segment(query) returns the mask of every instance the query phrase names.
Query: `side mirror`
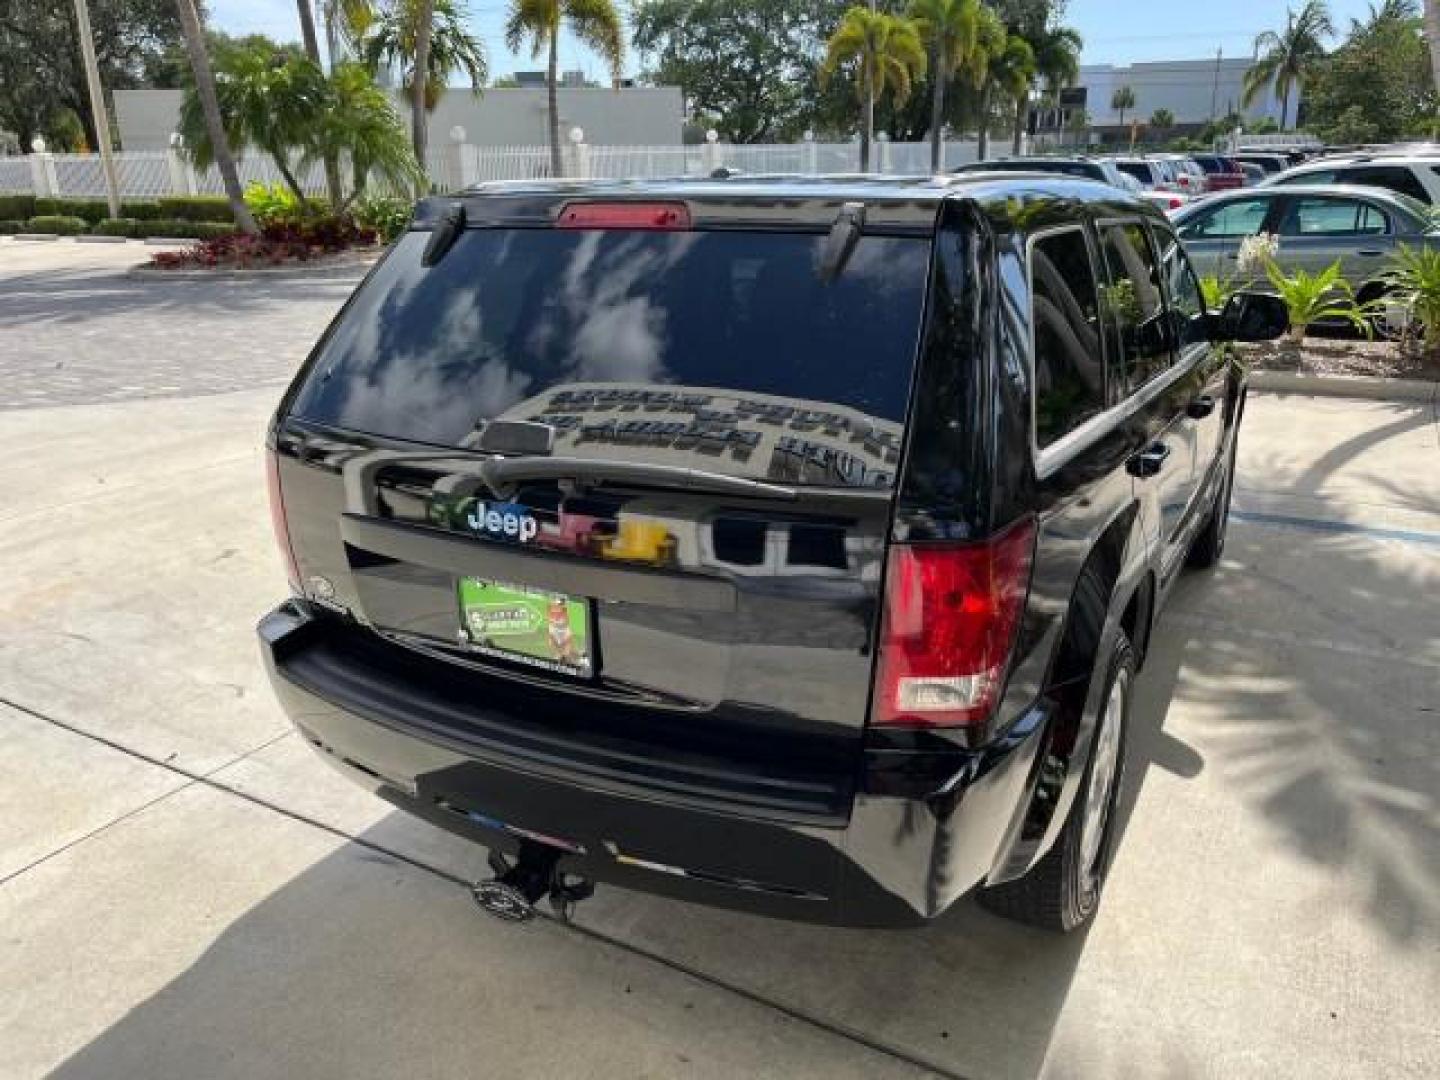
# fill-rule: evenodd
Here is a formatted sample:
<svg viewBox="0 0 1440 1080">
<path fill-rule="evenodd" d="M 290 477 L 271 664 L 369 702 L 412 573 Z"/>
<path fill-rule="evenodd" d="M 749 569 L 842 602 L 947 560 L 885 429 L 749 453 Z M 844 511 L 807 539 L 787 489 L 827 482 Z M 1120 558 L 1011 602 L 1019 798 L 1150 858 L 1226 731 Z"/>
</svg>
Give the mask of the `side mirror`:
<svg viewBox="0 0 1440 1080">
<path fill-rule="evenodd" d="M 1274 340 L 1282 336 L 1289 328 L 1289 311 L 1283 300 L 1274 294 L 1241 291 L 1231 295 L 1220 312 L 1211 317 L 1211 339 L 1217 341 L 1260 342 Z"/>
</svg>

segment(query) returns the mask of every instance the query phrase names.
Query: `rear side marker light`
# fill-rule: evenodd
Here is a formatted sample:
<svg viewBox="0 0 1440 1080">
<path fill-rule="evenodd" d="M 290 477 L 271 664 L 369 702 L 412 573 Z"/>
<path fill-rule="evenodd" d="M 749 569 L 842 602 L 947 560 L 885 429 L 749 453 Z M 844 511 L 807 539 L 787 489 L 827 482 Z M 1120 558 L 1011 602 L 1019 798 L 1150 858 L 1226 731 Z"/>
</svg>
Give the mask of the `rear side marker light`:
<svg viewBox="0 0 1440 1080">
<path fill-rule="evenodd" d="M 891 547 L 886 574 L 872 723 L 889 727 L 952 727 L 984 724 L 996 704 L 1005 680 L 1029 584 L 1035 535 L 1034 521 L 1025 518 L 987 542 L 976 544 L 902 544 Z"/>
<path fill-rule="evenodd" d="M 691 224 L 689 212 L 684 203 L 674 202 L 585 202 L 565 204 L 556 222 L 556 227 L 571 229 L 615 229 L 619 230 L 678 231 L 688 230 Z"/>
</svg>

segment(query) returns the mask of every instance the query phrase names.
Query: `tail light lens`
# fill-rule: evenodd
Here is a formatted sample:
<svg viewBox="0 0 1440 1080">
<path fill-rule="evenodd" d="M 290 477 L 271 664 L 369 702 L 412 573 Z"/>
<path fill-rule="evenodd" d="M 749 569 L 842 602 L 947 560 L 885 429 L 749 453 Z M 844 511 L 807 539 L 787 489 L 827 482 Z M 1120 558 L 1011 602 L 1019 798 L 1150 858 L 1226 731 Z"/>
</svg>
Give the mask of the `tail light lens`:
<svg viewBox="0 0 1440 1080">
<path fill-rule="evenodd" d="M 1173 210 L 1182 207 L 1184 204 L 1184 200 L 1173 196 L 1169 201 L 1168 208 Z"/>
<path fill-rule="evenodd" d="M 891 548 L 887 568 L 872 723 L 883 726 L 947 727 L 983 724 L 993 709 L 1003 686 L 1029 583 L 1035 532 L 1033 520 L 1024 519 L 984 544 L 895 545 Z"/>
<path fill-rule="evenodd" d="M 279 458 L 274 450 L 266 450 L 267 488 L 273 529 L 292 592 L 298 595 L 301 591 L 299 570 L 289 536 L 288 523 L 283 498 L 279 470 Z"/>
</svg>

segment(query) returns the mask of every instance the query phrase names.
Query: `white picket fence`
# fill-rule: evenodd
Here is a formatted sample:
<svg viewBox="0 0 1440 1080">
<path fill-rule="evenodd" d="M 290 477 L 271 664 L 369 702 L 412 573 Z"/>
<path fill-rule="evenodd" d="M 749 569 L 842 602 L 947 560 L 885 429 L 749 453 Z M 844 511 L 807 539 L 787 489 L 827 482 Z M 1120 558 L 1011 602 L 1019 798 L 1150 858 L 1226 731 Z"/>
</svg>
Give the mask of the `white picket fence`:
<svg viewBox="0 0 1440 1080">
<path fill-rule="evenodd" d="M 753 173 L 814 174 L 859 172 L 859 148 L 856 142 L 826 143 L 810 141 L 792 144 L 722 144 L 635 146 L 568 144 L 562 149 L 566 176 L 622 179 L 705 176 L 722 167 Z M 484 182 L 527 180 L 551 176 L 551 154 L 546 146 L 481 146 L 463 142 L 433 147 L 427 155 L 427 170 L 437 189 L 449 191 Z M 104 197 L 106 190 L 103 168 L 98 155 L 39 153 L 21 157 L 0 157 L 0 194 L 22 193 L 66 197 Z M 121 196 L 130 197 L 223 193 L 218 169 L 197 170 L 175 151 L 126 151 L 115 154 Z M 922 175 L 930 173 L 930 149 L 927 143 L 880 141 L 872 149 L 871 172 L 898 175 Z M 255 181 L 273 185 L 283 179 L 270 157 L 251 153 L 237 160 L 242 185 Z M 945 143 L 943 168 L 951 168 L 976 158 L 974 141 Z M 298 177 L 306 192 L 319 195 L 325 191 L 323 169 L 317 162 Z"/>
</svg>

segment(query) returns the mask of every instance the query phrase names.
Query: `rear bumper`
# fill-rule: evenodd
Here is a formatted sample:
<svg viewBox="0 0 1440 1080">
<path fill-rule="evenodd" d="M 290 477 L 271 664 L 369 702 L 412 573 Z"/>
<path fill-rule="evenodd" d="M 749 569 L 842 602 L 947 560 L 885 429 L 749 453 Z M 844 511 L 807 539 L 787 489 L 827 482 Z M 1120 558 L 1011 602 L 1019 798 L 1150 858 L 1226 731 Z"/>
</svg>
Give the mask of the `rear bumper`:
<svg viewBox="0 0 1440 1080">
<path fill-rule="evenodd" d="M 343 623 L 293 600 L 265 616 L 258 628 L 264 660 L 277 696 L 300 733 L 335 767 L 405 811 L 492 848 L 513 852 L 526 837 L 562 847 L 561 868 L 599 881 L 698 902 L 805 921 L 862 926 L 912 926 L 933 919 L 1005 863 L 1036 786 L 1038 756 L 1047 728 L 1044 710 L 1031 708 L 992 745 L 972 752 L 865 751 L 854 800 L 839 820 L 808 819 L 779 809 L 733 808 L 648 784 L 646 779 L 567 768 L 567 762 L 509 755 L 495 741 L 470 739 L 463 721 L 439 728 L 424 685 L 381 684 L 359 661 L 347 677 L 317 680 L 310 657 L 324 649 L 332 677 L 339 657 L 333 640 Z"/>
</svg>

